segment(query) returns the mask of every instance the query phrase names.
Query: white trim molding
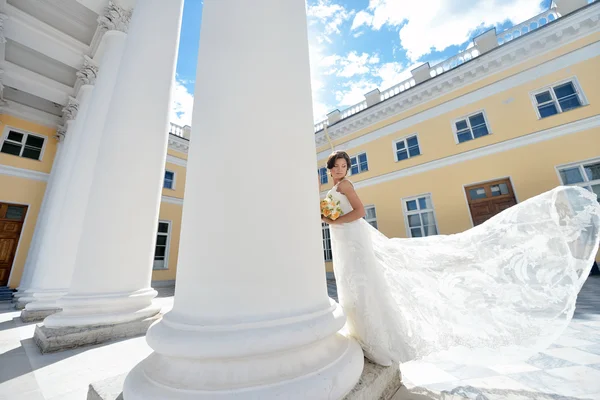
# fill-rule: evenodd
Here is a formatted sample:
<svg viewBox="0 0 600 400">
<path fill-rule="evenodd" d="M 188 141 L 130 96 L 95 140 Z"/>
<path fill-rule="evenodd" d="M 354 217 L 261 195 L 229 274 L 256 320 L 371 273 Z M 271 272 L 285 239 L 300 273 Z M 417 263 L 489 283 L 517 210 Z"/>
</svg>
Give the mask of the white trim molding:
<svg viewBox="0 0 600 400">
<path fill-rule="evenodd" d="M 463 87 L 472 84 L 497 73 L 555 50 L 560 47 L 596 32 L 600 23 L 600 1 L 579 11 L 561 18 L 516 40 L 511 41 L 460 66 L 426 81 L 389 99 L 368 108 L 327 128 L 331 140 L 339 139 L 386 120 L 393 116 Z M 592 44 L 487 86 L 467 95 L 459 97 L 441 106 L 435 107 L 439 110 L 444 107 L 449 111 L 497 93 L 507 90 L 555 71 L 597 56 L 600 52 L 600 41 Z M 424 117 L 431 109 L 414 116 L 409 117 L 399 122 L 405 127 L 415 123 L 401 123 L 407 120 L 428 119 L 432 116 Z M 320 147 L 328 143 L 323 130 L 315 134 L 316 147 Z M 388 134 L 399 131 L 396 123 L 379 130 L 388 130 Z M 345 149 L 357 146 L 349 145 Z"/>
<path fill-rule="evenodd" d="M 468 151 L 428 162 L 400 170 L 395 171 L 353 183 L 356 189 L 366 187 L 381 183 L 395 180 L 403 177 L 410 176 L 468 161 L 498 153 L 549 140 L 563 136 L 576 133 L 594 128 L 600 127 L 600 115 L 598 115 L 555 127 L 533 133 Z M 320 195 L 328 193 L 324 191 Z"/>
<path fill-rule="evenodd" d="M 162 195 L 161 201 L 165 203 L 180 205 L 182 206 L 183 204 L 183 199 L 169 196 Z"/>
<path fill-rule="evenodd" d="M 26 169 L 14 167 L 6 165 L 0 164 L 0 175 L 12 176 L 15 177 L 34 180 L 45 182 L 47 182 L 49 178 L 49 174 L 47 173 Z"/>
<path fill-rule="evenodd" d="M 4 99 L 0 105 L 0 114 L 9 115 L 21 119 L 36 123 L 51 128 L 55 128 L 62 123 L 62 117 L 58 116 L 35 109 L 28 106 Z"/>
<path fill-rule="evenodd" d="M 189 140 L 180 137 L 169 133 L 168 142 L 168 147 L 172 149 L 173 150 L 187 154 L 189 149 Z"/>
<path fill-rule="evenodd" d="M 177 157 L 174 156 L 167 153 L 166 162 L 169 163 L 184 167 L 187 167 L 187 160 Z M 177 151 L 179 150 L 173 149 Z"/>
</svg>

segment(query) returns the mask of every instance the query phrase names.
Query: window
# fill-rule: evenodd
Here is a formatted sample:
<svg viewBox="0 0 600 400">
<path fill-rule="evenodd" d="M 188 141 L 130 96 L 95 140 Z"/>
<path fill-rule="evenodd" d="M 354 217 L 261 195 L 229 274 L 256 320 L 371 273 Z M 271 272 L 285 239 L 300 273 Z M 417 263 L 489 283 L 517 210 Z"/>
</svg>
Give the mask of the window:
<svg viewBox="0 0 600 400">
<path fill-rule="evenodd" d="M 165 171 L 164 182 L 163 187 L 167 189 L 174 189 L 175 187 L 175 173 L 171 171 Z"/>
<path fill-rule="evenodd" d="M 9 130 L 3 141 L 0 152 L 34 160 L 40 160 L 42 153 L 45 141 L 44 137 L 39 136 L 27 133 L 18 132 L 14 130 Z"/>
<path fill-rule="evenodd" d="M 580 107 L 585 103 L 583 94 L 575 80 L 567 81 L 538 91 L 533 94 L 533 100 L 536 107 L 539 118 L 544 118 Z"/>
<path fill-rule="evenodd" d="M 329 225 L 325 223 L 322 223 L 323 248 L 324 252 L 324 259 L 327 263 L 328 262 L 332 261 L 332 256 L 331 239 L 330 234 Z"/>
<path fill-rule="evenodd" d="M 567 166 L 559 167 L 558 170 L 562 184 L 565 185 L 574 185 L 581 186 L 595 193 L 598 197 L 600 202 L 600 159 L 596 159 L 596 160 L 574 164 Z"/>
<path fill-rule="evenodd" d="M 376 211 L 375 206 L 365 206 L 365 215 L 364 219 L 376 229 L 378 229 Z"/>
<path fill-rule="evenodd" d="M 350 158 L 351 162 L 351 168 L 350 166 L 351 174 L 354 175 L 363 172 L 368 171 L 368 164 L 367 157 L 366 153 L 361 153 L 357 155 Z"/>
<path fill-rule="evenodd" d="M 323 167 L 318 170 L 320 181 L 321 184 L 323 185 L 328 183 L 327 167 Z"/>
<path fill-rule="evenodd" d="M 455 121 L 454 127 L 457 143 L 461 143 L 491 134 L 490 133 L 485 116 L 483 111 Z"/>
<path fill-rule="evenodd" d="M 394 145 L 395 158 L 396 162 L 407 159 L 411 157 L 417 156 L 421 154 L 417 135 L 413 135 L 396 141 L 395 140 Z"/>
<path fill-rule="evenodd" d="M 168 269 L 168 257 L 170 237 L 170 221 L 159 221 L 158 225 L 157 238 L 155 247 L 155 251 L 153 267 L 155 269 Z"/>
<path fill-rule="evenodd" d="M 404 199 L 403 203 L 408 236 L 410 237 L 424 237 L 438 234 L 437 226 L 432 201 L 430 195 L 424 195 L 411 198 Z"/>
</svg>

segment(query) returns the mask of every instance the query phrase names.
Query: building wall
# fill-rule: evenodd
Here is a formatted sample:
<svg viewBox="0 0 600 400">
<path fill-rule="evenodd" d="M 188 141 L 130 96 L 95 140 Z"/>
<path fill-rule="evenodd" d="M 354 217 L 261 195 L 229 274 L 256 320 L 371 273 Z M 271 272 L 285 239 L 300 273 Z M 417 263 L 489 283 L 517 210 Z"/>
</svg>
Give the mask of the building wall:
<svg viewBox="0 0 600 400">
<path fill-rule="evenodd" d="M 378 228 L 389 237 L 408 237 L 402 202 L 402 198 L 431 193 L 440 235 L 461 232 L 473 226 L 464 187 L 469 185 L 510 177 L 518 203 L 561 184 L 556 166 L 600 157 L 600 84 L 596 76 L 600 68 L 600 33 L 596 32 L 531 60 L 404 111 L 333 141 L 335 148 L 345 150 L 350 156 L 367 152 L 369 170 L 350 177 L 356 184 L 358 194 L 365 205 L 376 205 Z M 575 77 L 583 91 L 587 103 L 582 107 L 539 120 L 530 92 Z M 453 130 L 454 120 L 484 110 L 491 134 L 458 145 Z M 417 133 L 422 155 L 395 162 L 393 141 Z M 326 145 L 317 149 L 319 167 L 323 167 L 331 149 Z M 322 186 L 322 196 L 333 184 L 330 178 L 328 184 Z M 326 261 L 326 271 L 333 271 L 333 264 Z M 431 80 L 444 79 L 442 75 Z"/>
</svg>

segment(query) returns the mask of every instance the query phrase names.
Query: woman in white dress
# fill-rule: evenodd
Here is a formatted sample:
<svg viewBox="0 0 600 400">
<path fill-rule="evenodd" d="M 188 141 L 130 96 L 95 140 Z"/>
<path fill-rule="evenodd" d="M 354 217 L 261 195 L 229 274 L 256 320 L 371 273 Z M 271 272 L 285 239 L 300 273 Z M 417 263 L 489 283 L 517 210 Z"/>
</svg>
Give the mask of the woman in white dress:
<svg viewBox="0 0 600 400">
<path fill-rule="evenodd" d="M 549 346 L 564 330 L 572 318 L 578 293 L 589 274 L 596 256 L 600 239 L 600 206 L 594 194 L 580 187 L 560 187 L 513 206 L 483 224 L 459 234 L 407 239 L 387 238 L 363 219 L 366 212 L 352 184 L 346 177 L 351 160 L 346 153 L 338 151 L 330 156 L 326 163 L 335 184 L 328 195 L 340 203 L 343 214 L 334 221 L 323 216 L 323 222 L 330 224 L 331 241 L 339 301 L 345 312 L 349 333 L 361 343 L 367 359 L 384 366 L 427 357 L 458 359 L 463 363 L 499 363 L 525 359 Z"/>
</svg>

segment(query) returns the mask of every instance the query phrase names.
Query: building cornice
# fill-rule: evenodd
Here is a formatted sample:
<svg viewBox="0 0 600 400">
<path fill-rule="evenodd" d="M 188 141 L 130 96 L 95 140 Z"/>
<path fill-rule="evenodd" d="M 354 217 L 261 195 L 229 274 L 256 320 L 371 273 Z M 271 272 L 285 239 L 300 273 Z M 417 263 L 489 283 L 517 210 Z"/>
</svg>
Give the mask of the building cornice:
<svg viewBox="0 0 600 400">
<path fill-rule="evenodd" d="M 180 166 L 185 167 L 187 166 L 187 160 L 179 158 L 169 154 L 167 154 L 166 162 L 169 163 Z M 170 148 L 172 147 L 170 146 L 169 146 Z"/>
<path fill-rule="evenodd" d="M 553 50 L 558 47 L 577 40 L 598 30 L 600 18 L 600 4 L 592 4 L 584 9 L 559 19 L 546 26 L 521 37 L 513 40 L 459 66 L 413 87 L 391 98 L 364 110 L 333 125 L 328 127 L 328 134 L 331 140 L 340 139 L 373 125 L 382 122 L 391 117 L 485 78 Z M 315 134 L 316 147 L 320 147 L 328 143 L 323 130 Z"/>
<path fill-rule="evenodd" d="M 162 202 L 166 203 L 179 205 L 183 205 L 183 199 L 181 198 L 177 198 L 163 195 L 161 199 Z"/>
<path fill-rule="evenodd" d="M 0 106 L 0 113 L 8 115 L 52 128 L 57 128 L 62 122 L 62 118 L 58 116 L 47 113 L 9 100 L 4 100 Z"/>
<path fill-rule="evenodd" d="M 168 143 L 169 148 L 173 149 L 173 150 L 187 154 L 189 149 L 189 140 L 180 137 L 172 134 L 169 134 Z"/>
</svg>

